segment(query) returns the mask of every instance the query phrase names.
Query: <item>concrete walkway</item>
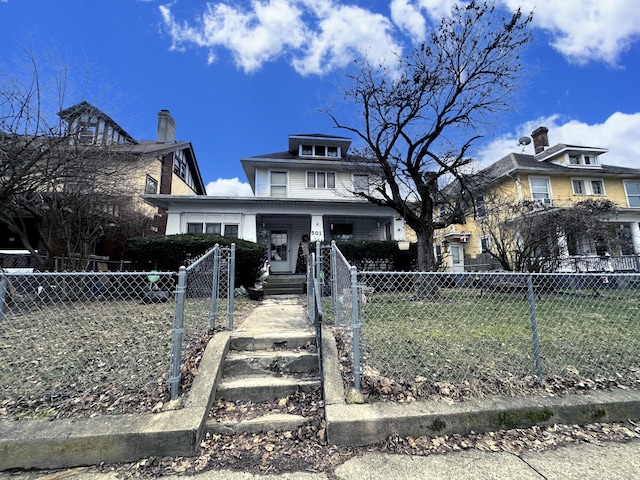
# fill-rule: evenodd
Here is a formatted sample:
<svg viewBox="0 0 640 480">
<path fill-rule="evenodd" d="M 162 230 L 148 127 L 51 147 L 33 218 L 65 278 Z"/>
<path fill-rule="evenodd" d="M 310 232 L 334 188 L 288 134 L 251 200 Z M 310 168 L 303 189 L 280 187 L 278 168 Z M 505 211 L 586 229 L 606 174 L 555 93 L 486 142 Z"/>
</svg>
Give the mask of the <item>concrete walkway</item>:
<svg viewBox="0 0 640 480">
<path fill-rule="evenodd" d="M 517 455 L 504 452 L 483 452 L 474 450 L 422 457 L 417 456 L 386 454 L 369 452 L 347 461 L 338 467 L 334 474 L 297 472 L 274 475 L 254 475 L 249 473 L 227 470 L 213 470 L 195 475 L 162 477 L 168 480 L 272 480 L 280 479 L 295 480 L 388 480 L 393 479 L 470 480 L 632 480 L 640 478 L 640 439 L 624 443 L 584 444 L 561 447 L 555 450 L 540 452 L 528 452 Z M 116 473 L 93 473 L 87 467 L 55 472 L 0 473 L 0 480 L 59 480 L 63 479 L 82 480 L 118 480 Z"/>
</svg>

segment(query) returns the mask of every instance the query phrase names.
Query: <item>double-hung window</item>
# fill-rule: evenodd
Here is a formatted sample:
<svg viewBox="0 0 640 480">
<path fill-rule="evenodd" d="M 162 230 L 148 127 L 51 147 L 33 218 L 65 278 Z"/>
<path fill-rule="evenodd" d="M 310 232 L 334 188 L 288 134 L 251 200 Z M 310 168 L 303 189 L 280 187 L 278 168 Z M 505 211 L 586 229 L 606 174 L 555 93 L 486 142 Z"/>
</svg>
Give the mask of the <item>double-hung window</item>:
<svg viewBox="0 0 640 480">
<path fill-rule="evenodd" d="M 287 198 L 287 171 L 272 171 L 270 175 L 270 196 L 272 197 Z"/>
<path fill-rule="evenodd" d="M 549 179 L 545 177 L 530 177 L 529 180 L 532 200 L 535 202 L 540 202 L 549 205 L 552 203 L 551 196 L 551 191 Z"/>
<path fill-rule="evenodd" d="M 487 211 L 485 199 L 484 195 L 478 195 L 475 199 L 475 218 L 482 218 L 486 216 L 487 215 Z"/>
<path fill-rule="evenodd" d="M 625 190 L 629 207 L 640 207 L 640 181 L 624 181 Z"/>
<path fill-rule="evenodd" d="M 369 176 L 366 174 L 353 174 L 353 185 L 355 193 L 361 193 L 368 194 L 370 193 Z"/>
</svg>

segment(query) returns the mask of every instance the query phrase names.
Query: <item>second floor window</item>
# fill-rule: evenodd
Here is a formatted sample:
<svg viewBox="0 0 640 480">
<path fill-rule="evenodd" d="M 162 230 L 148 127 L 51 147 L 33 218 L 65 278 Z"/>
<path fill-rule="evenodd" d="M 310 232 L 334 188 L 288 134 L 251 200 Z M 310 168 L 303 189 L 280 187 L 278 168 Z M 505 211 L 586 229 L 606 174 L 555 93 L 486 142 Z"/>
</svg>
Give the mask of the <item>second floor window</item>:
<svg viewBox="0 0 640 480">
<path fill-rule="evenodd" d="M 604 195 L 604 185 L 602 180 L 576 179 L 572 179 L 572 183 L 573 191 L 574 195 Z"/>
<path fill-rule="evenodd" d="M 147 194 L 156 194 L 158 190 L 158 183 L 156 179 L 149 175 L 147 175 L 146 178 L 145 189 L 144 193 Z"/>
<path fill-rule="evenodd" d="M 270 175 L 270 197 L 276 197 L 283 198 L 287 196 L 287 172 L 272 171 Z"/>
<path fill-rule="evenodd" d="M 187 162 L 183 151 L 179 150 L 174 153 L 174 173 L 185 181 L 187 173 Z"/>
<path fill-rule="evenodd" d="M 624 184 L 628 202 L 629 207 L 640 207 L 640 181 L 625 181 Z"/>
<path fill-rule="evenodd" d="M 475 199 L 475 218 L 482 218 L 486 216 L 487 214 L 485 199 L 483 195 L 478 195 Z"/>
<path fill-rule="evenodd" d="M 335 180 L 335 173 L 331 172 L 307 172 L 307 188 L 335 188 L 336 183 Z"/>
<path fill-rule="evenodd" d="M 537 178 L 529 178 L 532 200 L 535 202 L 540 202 L 549 205 L 552 203 L 551 198 L 551 193 L 549 179 L 537 177 Z"/>
</svg>

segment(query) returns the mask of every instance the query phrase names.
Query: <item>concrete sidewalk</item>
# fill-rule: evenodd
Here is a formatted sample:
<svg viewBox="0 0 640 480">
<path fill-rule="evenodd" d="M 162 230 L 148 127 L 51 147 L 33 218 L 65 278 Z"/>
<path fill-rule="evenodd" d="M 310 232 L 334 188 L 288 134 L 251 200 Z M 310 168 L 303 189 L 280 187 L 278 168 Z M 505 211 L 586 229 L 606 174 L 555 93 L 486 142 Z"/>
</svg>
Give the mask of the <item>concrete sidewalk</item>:
<svg viewBox="0 0 640 480">
<path fill-rule="evenodd" d="M 334 473 L 317 473 L 295 472 L 278 474 L 260 475 L 228 470 L 212 470 L 194 475 L 162 477 L 168 480 L 274 480 L 278 479 L 297 480 L 388 480 L 392 479 L 469 480 L 603 480 L 632 480 L 640 478 L 640 439 L 625 443 L 581 444 L 561 447 L 554 450 L 538 452 L 527 452 L 517 455 L 505 452 L 484 452 L 473 450 L 426 456 L 414 456 L 368 452 L 353 458 L 338 466 Z M 117 480 L 116 473 L 96 473 L 84 468 L 54 472 L 20 473 L 0 472 L 0 480 L 58 480 L 62 479 L 83 480 Z"/>
</svg>

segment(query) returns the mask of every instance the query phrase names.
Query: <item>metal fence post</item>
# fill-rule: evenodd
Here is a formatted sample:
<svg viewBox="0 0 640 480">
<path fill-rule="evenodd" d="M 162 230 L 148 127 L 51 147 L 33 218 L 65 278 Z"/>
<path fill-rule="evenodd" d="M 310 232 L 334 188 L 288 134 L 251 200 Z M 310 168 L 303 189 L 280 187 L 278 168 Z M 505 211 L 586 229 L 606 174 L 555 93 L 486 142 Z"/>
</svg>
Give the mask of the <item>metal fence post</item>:
<svg viewBox="0 0 640 480">
<path fill-rule="evenodd" d="M 4 311 L 8 286 L 8 278 L 4 275 L 0 275 L 0 327 L 4 318 Z"/>
<path fill-rule="evenodd" d="M 184 310 L 186 291 L 186 280 L 187 272 L 186 267 L 181 266 L 178 273 L 178 283 L 175 292 L 175 299 L 174 320 L 172 334 L 172 341 L 171 362 L 169 380 L 171 396 L 171 400 L 175 400 L 178 396 L 179 392 L 180 379 L 181 355 L 183 332 L 184 314 Z"/>
<path fill-rule="evenodd" d="M 331 275 L 331 279 L 332 305 L 334 316 L 334 325 L 339 325 L 338 308 L 338 285 L 337 272 L 336 251 L 337 247 L 335 241 L 332 240 L 331 245 L 330 255 Z"/>
<path fill-rule="evenodd" d="M 318 283 L 322 285 L 324 282 L 322 270 L 321 259 L 321 246 L 320 242 L 316 242 L 316 252 L 315 256 L 316 264 L 315 262 L 316 268 L 316 277 L 318 281 Z"/>
<path fill-rule="evenodd" d="M 536 367 L 536 374 L 539 386 L 543 386 L 543 379 L 542 366 L 538 333 L 536 313 L 535 298 L 532 279 L 532 275 L 530 273 L 527 277 L 527 292 L 529 307 L 531 326 L 533 338 L 533 350 Z"/>
<path fill-rule="evenodd" d="M 235 243 L 231 243 L 231 251 L 229 263 L 230 263 L 229 267 L 228 294 L 228 329 L 232 331 L 234 327 L 233 323 L 234 307 L 235 283 L 235 257 L 236 247 Z"/>
<path fill-rule="evenodd" d="M 212 280 L 211 303 L 209 317 L 209 326 L 211 329 L 215 328 L 215 323 L 217 318 L 218 312 L 219 279 L 220 261 L 220 248 L 218 243 L 214 247 L 214 259 L 212 276 Z"/>
<path fill-rule="evenodd" d="M 360 343 L 359 339 L 360 335 L 360 329 L 358 305 L 358 295 L 357 270 L 355 266 L 350 267 L 351 280 L 352 302 L 352 311 L 353 351 L 354 385 L 355 392 L 360 392 L 361 369 L 360 362 Z"/>
</svg>

